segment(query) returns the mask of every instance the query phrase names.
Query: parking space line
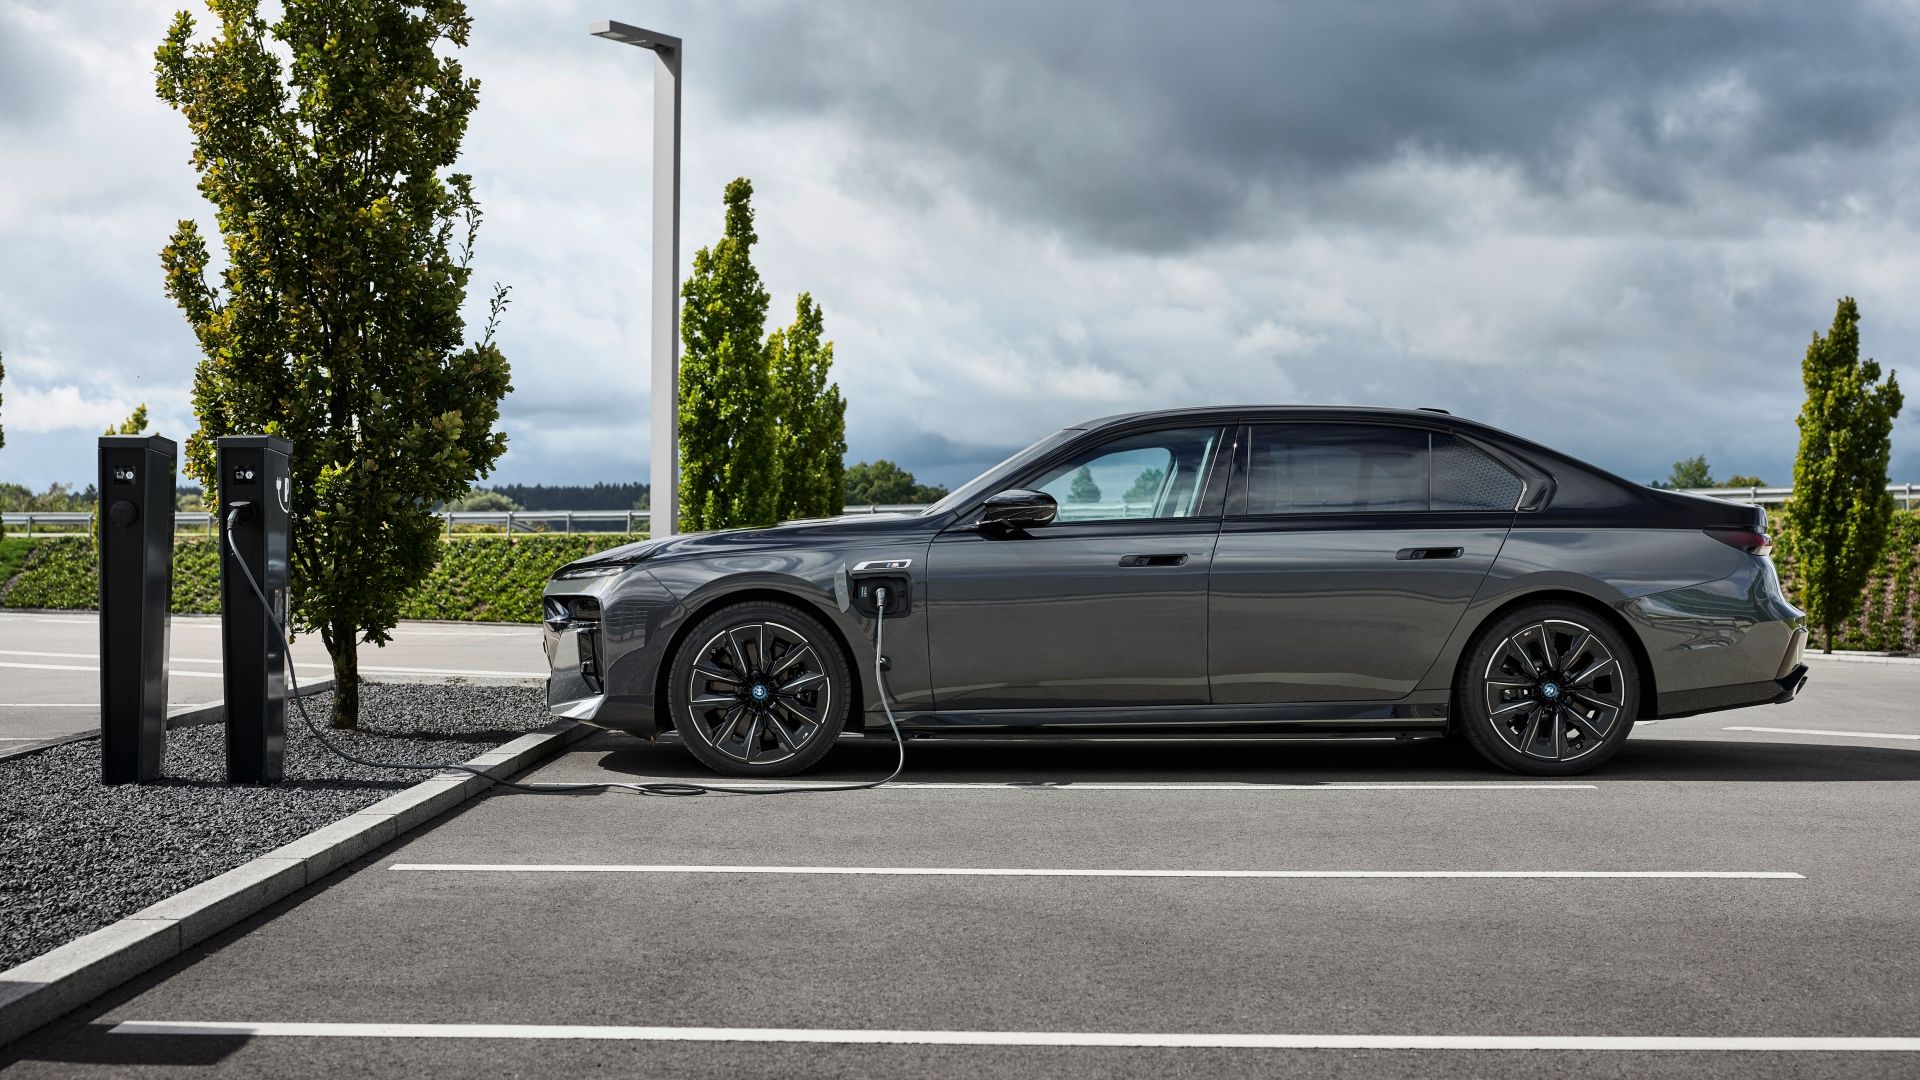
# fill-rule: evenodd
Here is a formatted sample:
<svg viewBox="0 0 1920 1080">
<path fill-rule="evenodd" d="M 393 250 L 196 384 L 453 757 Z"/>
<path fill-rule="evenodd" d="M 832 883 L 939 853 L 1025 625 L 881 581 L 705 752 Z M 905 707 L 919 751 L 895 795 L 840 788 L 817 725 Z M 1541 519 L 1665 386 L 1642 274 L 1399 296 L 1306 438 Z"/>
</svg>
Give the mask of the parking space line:
<svg viewBox="0 0 1920 1080">
<path fill-rule="evenodd" d="M 112 1027 L 113 1035 L 189 1035 L 246 1037 L 676 1041 L 717 1042 L 1157 1048 L 1600 1051 L 1920 1052 L 1920 1038 L 1857 1036 L 1641 1036 L 1186 1033 L 681 1027 L 505 1024 L 126 1021 Z"/>
<path fill-rule="evenodd" d="M 894 781 L 883 789 L 958 790 L 1095 791 L 1216 791 L 1241 792 L 1390 791 L 1595 791 L 1599 785 L 1579 783 L 1453 783 L 1349 782 L 1293 783 L 1119 782 L 932 782 Z M 728 781 L 728 787 L 773 789 L 814 786 L 829 788 L 836 786 L 836 782 L 798 782 L 781 784 Z"/>
<path fill-rule="evenodd" d="M 1731 726 L 1722 729 L 1728 731 L 1774 733 L 1860 738 L 1871 738 L 1909 740 L 1920 740 L 1920 734 L 1845 731 L 1814 729 L 1800 729 L 1752 726 Z"/>
<path fill-rule="evenodd" d="M 1305 879 L 1310 878 L 1399 879 L 1531 879 L 1548 878 L 1621 879 L 1805 879 L 1800 873 L 1780 871 L 1562 870 L 1306 870 L 1031 868 L 800 866 L 637 864 L 531 864 L 395 863 L 388 870 L 402 872 L 566 873 L 732 874 L 875 876 L 1051 877 Z"/>
</svg>

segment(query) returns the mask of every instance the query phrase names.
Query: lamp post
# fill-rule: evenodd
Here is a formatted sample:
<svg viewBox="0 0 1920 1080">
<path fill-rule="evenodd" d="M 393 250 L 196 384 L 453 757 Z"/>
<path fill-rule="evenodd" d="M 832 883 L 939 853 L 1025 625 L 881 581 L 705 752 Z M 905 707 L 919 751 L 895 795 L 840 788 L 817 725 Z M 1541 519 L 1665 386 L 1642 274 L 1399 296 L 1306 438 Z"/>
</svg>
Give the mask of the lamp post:
<svg viewBox="0 0 1920 1080">
<path fill-rule="evenodd" d="M 613 21 L 590 23 L 589 32 L 594 36 L 641 47 L 652 52 L 654 74 L 651 376 L 652 404 L 649 532 L 658 537 L 678 532 L 678 451 L 677 428 L 679 323 L 679 268 L 678 257 L 680 186 L 681 39 Z"/>
</svg>

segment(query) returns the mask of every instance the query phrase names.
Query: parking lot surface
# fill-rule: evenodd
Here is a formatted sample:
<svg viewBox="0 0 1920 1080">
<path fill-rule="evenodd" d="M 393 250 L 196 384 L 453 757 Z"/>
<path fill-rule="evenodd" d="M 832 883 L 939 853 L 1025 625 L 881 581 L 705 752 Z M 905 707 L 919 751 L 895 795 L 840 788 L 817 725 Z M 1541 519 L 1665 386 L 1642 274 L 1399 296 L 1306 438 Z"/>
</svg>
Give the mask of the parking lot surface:
<svg viewBox="0 0 1920 1080">
<path fill-rule="evenodd" d="M 0 751 L 99 727 L 99 620 L 93 612 L 51 613 L 0 611 Z M 537 626 L 478 625 L 402 622 L 385 648 L 363 645 L 359 654 L 363 677 L 384 681 L 459 678 L 476 682 L 544 680 L 546 666 Z M 170 619 L 168 701 L 175 712 L 222 698 L 220 621 L 216 616 L 174 616 Z M 302 635 L 293 646 L 298 677 L 304 682 L 332 676 L 331 663 L 317 635 Z"/>
<path fill-rule="evenodd" d="M 1597 774 L 1549 782 L 1493 772 L 1466 750 L 1444 743 L 912 743 L 903 783 L 873 792 L 739 797 L 495 794 L 222 935 L 4 1053 L 11 1076 L 142 1076 L 190 1066 L 207 1075 L 368 1074 L 775 1076 L 1916 1076 L 1920 1067 L 1920 866 L 1913 857 L 1920 795 L 1920 665 L 1818 661 L 1800 702 L 1647 725 Z M 606 734 L 537 769 L 533 782 L 701 777 L 679 747 Z M 890 743 L 846 741 L 808 781 L 882 776 L 893 762 Z"/>
</svg>

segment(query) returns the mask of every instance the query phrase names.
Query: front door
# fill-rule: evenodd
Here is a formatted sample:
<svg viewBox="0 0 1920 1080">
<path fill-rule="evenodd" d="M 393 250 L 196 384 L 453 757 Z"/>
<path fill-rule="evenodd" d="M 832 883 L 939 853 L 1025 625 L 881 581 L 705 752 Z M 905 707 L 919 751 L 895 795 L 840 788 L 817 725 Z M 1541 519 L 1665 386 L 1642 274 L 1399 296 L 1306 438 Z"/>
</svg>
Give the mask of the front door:
<svg viewBox="0 0 1920 1080">
<path fill-rule="evenodd" d="M 1015 485 L 1053 495 L 1060 508 L 1056 523 L 1005 535 L 958 524 L 936 538 L 928 554 L 927 611 L 934 703 L 941 712 L 957 711 L 1200 704 L 1207 702 L 1207 590 L 1223 496 L 1222 427 L 1210 426 L 1122 435 L 1049 464 Z"/>
<path fill-rule="evenodd" d="M 1211 577 L 1210 676 L 1215 704 L 1387 701 L 1407 696 L 1422 681 L 1497 557 L 1525 484 L 1485 452 L 1451 434 L 1401 426 L 1303 422 L 1252 426 L 1235 466 Z"/>
</svg>

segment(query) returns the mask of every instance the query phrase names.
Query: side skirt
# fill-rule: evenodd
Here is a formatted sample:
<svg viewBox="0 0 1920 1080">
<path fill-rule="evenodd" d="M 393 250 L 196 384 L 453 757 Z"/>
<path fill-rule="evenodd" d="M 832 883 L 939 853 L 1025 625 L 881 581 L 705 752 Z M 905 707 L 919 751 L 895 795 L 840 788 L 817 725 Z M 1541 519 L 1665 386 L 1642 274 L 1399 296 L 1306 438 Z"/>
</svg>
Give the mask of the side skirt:
<svg viewBox="0 0 1920 1080">
<path fill-rule="evenodd" d="M 1305 703 L 1278 705 L 1209 705 L 946 711 L 916 714 L 901 718 L 902 729 L 923 736 L 986 735 L 1096 736 L 1237 737 L 1260 735 L 1306 738 L 1337 736 L 1387 738 L 1422 737 L 1443 734 L 1448 714 L 1446 701 L 1368 703 L 1362 702 Z"/>
</svg>

